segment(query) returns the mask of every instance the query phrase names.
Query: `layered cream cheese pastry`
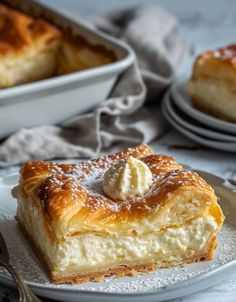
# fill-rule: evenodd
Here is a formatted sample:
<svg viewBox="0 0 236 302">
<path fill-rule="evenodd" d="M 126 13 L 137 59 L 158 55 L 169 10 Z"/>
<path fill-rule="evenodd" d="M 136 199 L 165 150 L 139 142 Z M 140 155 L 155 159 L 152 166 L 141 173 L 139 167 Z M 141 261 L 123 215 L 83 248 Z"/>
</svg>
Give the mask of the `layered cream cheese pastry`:
<svg viewBox="0 0 236 302">
<path fill-rule="evenodd" d="M 0 88 L 5 88 L 48 78 L 54 76 L 80 71 L 85 69 L 92 68 L 107 64 L 116 60 L 116 56 L 114 52 L 99 44 L 92 44 L 84 36 L 69 33 L 65 33 L 60 29 L 42 18 L 35 18 L 4 4 L 0 4 Z"/>
<path fill-rule="evenodd" d="M 208 51 L 197 57 L 194 63 L 191 77 L 187 85 L 187 91 L 191 97 L 194 106 L 203 111 L 209 114 L 228 121 L 236 123 L 236 92 L 235 88 L 236 82 L 236 45 L 232 45 L 212 51 Z"/>
<path fill-rule="evenodd" d="M 57 54 L 59 50 L 61 38 L 61 33 L 57 28 L 42 19 L 35 19 L 27 15 L 13 9 L 3 4 L 0 4 L 0 88 L 8 87 L 34 81 L 50 77 L 55 74 L 57 67 Z"/>
<path fill-rule="evenodd" d="M 77 164 L 62 164 L 38 161 L 25 163 L 21 168 L 19 185 L 13 189 L 13 196 L 17 198 L 18 204 L 16 218 L 20 227 L 30 242 L 38 256 L 47 269 L 53 282 L 58 283 L 76 283 L 102 279 L 103 277 L 113 275 L 133 275 L 138 272 L 147 272 L 159 267 L 171 267 L 187 263 L 212 259 L 216 245 L 216 236 L 222 225 L 224 217 L 213 189 L 197 174 L 191 171 L 186 171 L 170 156 L 158 154 L 153 154 L 153 150 L 148 145 L 142 145 L 93 160 L 81 162 Z"/>
</svg>

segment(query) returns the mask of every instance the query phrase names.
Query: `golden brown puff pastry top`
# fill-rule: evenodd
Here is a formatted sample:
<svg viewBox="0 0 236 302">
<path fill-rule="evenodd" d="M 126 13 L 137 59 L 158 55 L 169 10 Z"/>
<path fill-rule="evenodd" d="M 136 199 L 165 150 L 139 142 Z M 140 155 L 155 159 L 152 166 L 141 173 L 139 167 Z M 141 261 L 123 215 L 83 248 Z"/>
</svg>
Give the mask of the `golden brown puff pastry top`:
<svg viewBox="0 0 236 302">
<path fill-rule="evenodd" d="M 26 47 L 31 45 L 36 39 L 41 39 L 45 41 L 53 39 L 59 37 L 61 34 L 59 30 L 55 27 L 47 22 L 41 19 L 35 19 L 29 16 L 17 11 L 2 4 L 0 4 L 0 55 L 6 55 L 13 52 L 17 53 L 22 50 Z"/>
<path fill-rule="evenodd" d="M 49 223 L 57 234 L 70 234 L 84 232 L 106 232 L 115 234 L 131 232 L 142 233 L 152 231 L 156 228 L 162 228 L 171 225 L 178 225 L 191 218 L 202 215 L 212 207 L 211 211 L 215 211 L 215 215 L 220 215 L 217 203 L 217 199 L 212 188 L 197 174 L 191 171 L 186 171 L 170 156 L 159 154 L 153 154 L 153 150 L 148 145 L 142 145 L 135 148 L 131 148 L 124 151 L 109 155 L 93 160 L 81 162 L 77 164 L 60 164 L 49 162 L 29 162 L 23 165 L 21 169 L 20 184 L 13 192 L 18 199 L 26 201 L 28 196 L 36 201 L 36 205 L 42 209 L 46 223 Z M 153 185 L 144 196 L 118 202 L 106 197 L 102 189 L 102 182 L 104 174 L 110 166 L 129 156 L 133 156 L 140 159 L 148 166 L 153 175 Z"/>
<path fill-rule="evenodd" d="M 224 48 L 220 48 L 215 50 L 208 51 L 198 57 L 199 60 L 209 59 L 213 59 L 218 60 L 229 63 L 230 64 L 236 65 L 236 45 L 230 45 Z"/>
<path fill-rule="evenodd" d="M 208 79 L 224 82 L 231 85 L 236 85 L 236 45 L 229 45 L 229 46 L 215 50 L 208 51 L 198 56 L 194 63 L 193 67 L 193 71 L 191 81 L 196 81 L 199 79 L 204 79 L 210 80 Z"/>
</svg>

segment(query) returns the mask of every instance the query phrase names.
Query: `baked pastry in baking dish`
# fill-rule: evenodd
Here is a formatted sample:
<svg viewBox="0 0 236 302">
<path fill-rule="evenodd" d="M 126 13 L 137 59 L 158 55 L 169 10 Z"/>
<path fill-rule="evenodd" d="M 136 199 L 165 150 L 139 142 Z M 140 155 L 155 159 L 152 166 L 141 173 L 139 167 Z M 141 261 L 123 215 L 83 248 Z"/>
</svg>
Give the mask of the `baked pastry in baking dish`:
<svg viewBox="0 0 236 302">
<path fill-rule="evenodd" d="M 38 161 L 25 163 L 21 168 L 19 185 L 13 189 L 13 195 L 18 201 L 18 205 L 16 218 L 19 225 L 35 250 L 41 260 L 45 265 L 54 283 L 76 283 L 102 279 L 105 275 L 132 275 L 139 271 L 147 272 L 160 267 L 169 267 L 199 261 L 212 259 L 216 243 L 216 236 L 222 225 L 224 217 L 213 189 L 197 174 L 191 171 L 186 171 L 170 156 L 158 154 L 153 154 L 153 150 L 148 145 L 142 145 L 93 160 L 81 162 L 77 164 L 62 164 Z"/>
<path fill-rule="evenodd" d="M 0 88 L 7 87 L 34 81 L 50 77 L 56 73 L 57 65 L 57 54 L 60 46 L 61 34 L 59 30 L 45 21 L 40 19 L 34 19 L 27 15 L 23 14 L 4 5 L 0 4 Z"/>
<path fill-rule="evenodd" d="M 212 51 L 208 51 L 198 57 L 197 58 L 193 66 L 192 76 L 187 85 L 187 91 L 190 95 L 194 106 L 212 115 L 225 120 L 236 123 L 236 92 L 235 88 L 236 82 L 236 45 L 230 45 L 230 46 Z"/>
<path fill-rule="evenodd" d="M 48 78 L 53 76 L 60 75 L 95 67 L 113 62 L 116 58 L 113 52 L 100 45 L 92 45 L 83 36 L 68 36 L 51 24 L 42 19 L 32 17 L 0 3 L 0 88 L 4 88 L 35 81 Z"/>
</svg>

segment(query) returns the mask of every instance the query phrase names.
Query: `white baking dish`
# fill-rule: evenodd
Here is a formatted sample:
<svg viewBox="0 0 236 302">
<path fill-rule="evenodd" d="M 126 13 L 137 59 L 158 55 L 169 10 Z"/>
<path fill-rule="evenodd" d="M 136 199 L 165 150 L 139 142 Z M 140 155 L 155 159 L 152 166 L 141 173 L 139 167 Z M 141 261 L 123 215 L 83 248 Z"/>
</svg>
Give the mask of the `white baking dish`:
<svg viewBox="0 0 236 302">
<path fill-rule="evenodd" d="M 119 75 L 131 65 L 134 63 L 134 53 L 127 45 L 103 33 L 98 32 L 86 27 L 83 22 L 69 18 L 60 13 L 53 11 L 37 2 L 25 1 L 8 0 L 3 1 L 14 6 L 22 11 L 27 12 L 34 16 L 42 16 L 61 28 L 77 33 L 85 37 L 92 44 L 101 45 L 111 50 L 116 54 L 117 60 L 112 63 L 83 71 L 76 72 L 69 74 L 14 87 L 0 90 L 0 139 L 23 127 L 30 127 L 49 124 L 56 124 L 80 113 L 87 111 L 106 99 Z"/>
</svg>

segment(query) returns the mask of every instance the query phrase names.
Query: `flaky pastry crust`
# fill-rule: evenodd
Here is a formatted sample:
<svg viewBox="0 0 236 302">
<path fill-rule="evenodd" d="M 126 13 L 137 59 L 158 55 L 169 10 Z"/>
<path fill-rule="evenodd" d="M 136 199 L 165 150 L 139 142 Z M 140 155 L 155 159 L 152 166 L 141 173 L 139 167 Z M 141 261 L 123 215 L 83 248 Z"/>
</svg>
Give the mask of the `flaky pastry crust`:
<svg viewBox="0 0 236 302">
<path fill-rule="evenodd" d="M 40 251 L 40 243 L 35 243 L 24 221 L 24 217 L 17 214 L 16 218 L 24 232 L 40 254 L 40 259 L 45 263 L 53 281 L 59 283 L 74 283 L 100 279 L 111 274 L 130 274 L 140 271 L 148 271 L 158 267 L 169 267 L 195 261 L 211 259 L 216 243 L 216 234 L 219 230 L 224 220 L 223 214 L 217 202 L 217 198 L 211 186 L 193 171 L 186 171 L 170 155 L 154 154 L 152 149 L 146 145 L 142 145 L 93 160 L 81 162 L 77 164 L 64 164 L 38 161 L 25 163 L 21 168 L 19 185 L 13 189 L 13 196 L 18 199 L 20 208 L 27 208 L 27 202 L 40 213 L 40 220 L 45 233 L 55 245 L 59 246 L 68 238 L 78 238 L 92 234 L 101 238 L 130 238 L 135 237 L 146 238 L 151 234 L 161 231 L 165 234 L 165 230 L 169 228 L 175 229 L 191 226 L 191 221 L 199 217 L 211 217 L 214 221 L 211 237 L 205 241 L 206 247 L 193 254 L 186 254 L 186 258 L 180 258 L 176 261 L 160 260 L 133 262 L 129 264 L 116 264 L 88 271 L 84 270 L 74 272 L 54 273 L 52 265 L 45 254 Z M 104 173 L 113 165 L 119 161 L 130 156 L 137 158 L 145 163 L 152 172 L 153 184 L 148 192 L 144 196 L 121 201 L 113 200 L 105 195 L 102 189 L 102 181 Z"/>
<path fill-rule="evenodd" d="M 12 54 L 19 55 L 24 49 L 32 44 L 39 39 L 46 41 L 56 38 L 60 35 L 60 31 L 55 27 L 44 20 L 40 19 L 35 19 L 31 17 L 6 6 L 7 5 L 0 4 L 0 56 L 4 56 Z"/>
</svg>

